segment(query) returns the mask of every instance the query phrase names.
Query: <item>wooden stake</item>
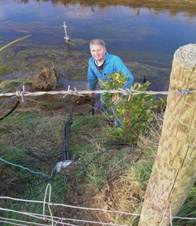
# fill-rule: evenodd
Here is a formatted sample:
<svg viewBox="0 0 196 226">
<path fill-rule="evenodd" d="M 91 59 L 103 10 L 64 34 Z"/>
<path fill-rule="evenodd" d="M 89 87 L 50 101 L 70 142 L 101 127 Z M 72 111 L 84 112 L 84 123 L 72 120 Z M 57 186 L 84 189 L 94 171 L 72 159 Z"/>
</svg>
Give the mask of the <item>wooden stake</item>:
<svg viewBox="0 0 196 226">
<path fill-rule="evenodd" d="M 196 44 L 190 44 L 179 48 L 174 55 L 170 81 L 169 94 L 168 94 L 166 111 L 165 112 L 163 126 L 157 154 L 145 195 L 139 226 L 168 226 L 170 221 L 170 215 L 175 216 L 184 202 L 192 186 L 196 179 L 196 93 L 188 93 L 188 90 L 196 90 Z M 184 90 L 184 92 L 177 92 L 174 90 Z"/>
</svg>

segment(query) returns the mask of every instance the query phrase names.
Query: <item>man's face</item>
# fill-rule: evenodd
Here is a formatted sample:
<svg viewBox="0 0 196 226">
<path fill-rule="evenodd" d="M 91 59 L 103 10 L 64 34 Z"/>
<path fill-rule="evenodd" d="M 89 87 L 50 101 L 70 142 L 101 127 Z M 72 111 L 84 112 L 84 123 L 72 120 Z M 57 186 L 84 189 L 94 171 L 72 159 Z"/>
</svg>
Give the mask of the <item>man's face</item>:
<svg viewBox="0 0 196 226">
<path fill-rule="evenodd" d="M 92 44 L 90 46 L 90 51 L 92 56 L 96 61 L 100 61 L 104 60 L 106 51 L 104 47 L 102 45 Z"/>
</svg>

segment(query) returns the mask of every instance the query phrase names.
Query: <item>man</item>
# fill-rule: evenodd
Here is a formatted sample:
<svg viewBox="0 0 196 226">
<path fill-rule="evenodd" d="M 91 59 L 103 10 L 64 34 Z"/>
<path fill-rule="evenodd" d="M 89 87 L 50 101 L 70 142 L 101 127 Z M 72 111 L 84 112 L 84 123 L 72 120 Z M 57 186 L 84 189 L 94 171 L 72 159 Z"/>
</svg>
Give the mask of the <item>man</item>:
<svg viewBox="0 0 196 226">
<path fill-rule="evenodd" d="M 88 89 L 91 90 L 95 90 L 98 82 L 100 80 L 107 80 L 107 76 L 112 74 L 118 72 L 124 75 L 127 79 L 126 83 L 124 84 L 122 88 L 127 89 L 125 88 L 130 88 L 133 83 L 134 79 L 133 75 L 128 69 L 119 57 L 108 53 L 106 50 L 105 43 L 103 40 L 99 39 L 94 39 L 90 41 L 90 46 L 89 44 L 91 55 L 93 56 L 89 59 L 88 66 L 88 75 L 87 73 Z M 107 113 L 111 113 L 114 115 L 115 119 L 115 123 L 119 128 L 121 125 L 121 121 L 118 119 L 116 111 L 114 106 L 112 106 L 112 109 L 108 109 L 108 108 L 103 102 L 103 110 Z M 96 95 L 96 108 L 100 108 L 100 95 Z"/>
<path fill-rule="evenodd" d="M 92 56 L 89 60 L 88 65 L 88 73 L 87 77 L 88 85 L 89 90 L 95 90 L 98 82 L 98 80 L 106 80 L 108 75 L 118 72 L 122 73 L 126 78 L 127 76 L 127 81 L 122 88 L 130 88 L 133 83 L 134 79 L 133 75 L 128 69 L 119 57 L 108 53 L 106 50 L 105 43 L 103 40 L 99 39 L 94 39 L 90 41 L 90 51 Z"/>
</svg>

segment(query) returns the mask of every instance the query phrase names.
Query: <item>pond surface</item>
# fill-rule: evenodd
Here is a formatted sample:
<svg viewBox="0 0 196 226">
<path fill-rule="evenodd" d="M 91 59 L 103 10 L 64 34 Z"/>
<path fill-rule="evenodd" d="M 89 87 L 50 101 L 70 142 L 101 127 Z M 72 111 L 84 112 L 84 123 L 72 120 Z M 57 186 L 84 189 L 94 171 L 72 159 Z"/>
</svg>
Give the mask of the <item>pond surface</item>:
<svg viewBox="0 0 196 226">
<path fill-rule="evenodd" d="M 106 41 L 108 52 L 119 55 L 134 72 L 138 81 L 141 81 L 144 75 L 152 82 L 152 87 L 156 89 L 163 89 L 167 87 L 170 70 L 174 51 L 180 46 L 189 43 L 196 43 L 196 13 L 185 10 L 180 10 L 160 9 L 156 7 L 132 6 L 124 3 L 127 1 L 99 1 L 60 1 L 10 0 L 0 1 L 0 46 L 10 41 L 28 34 L 32 34 L 32 37 L 25 41 L 20 43 L 1 54 L 1 61 L 0 66 L 5 68 L 0 73 L 4 80 L 8 76 L 13 75 L 26 73 L 34 71 L 36 65 L 40 66 L 43 62 L 44 67 L 51 63 L 58 65 L 62 72 L 70 79 L 79 79 L 84 80 L 86 75 L 87 60 L 89 56 L 88 45 L 89 40 L 93 38 L 101 38 Z M 74 44 L 67 45 L 64 41 L 64 31 L 62 25 L 65 20 L 68 26 L 68 33 Z"/>
</svg>

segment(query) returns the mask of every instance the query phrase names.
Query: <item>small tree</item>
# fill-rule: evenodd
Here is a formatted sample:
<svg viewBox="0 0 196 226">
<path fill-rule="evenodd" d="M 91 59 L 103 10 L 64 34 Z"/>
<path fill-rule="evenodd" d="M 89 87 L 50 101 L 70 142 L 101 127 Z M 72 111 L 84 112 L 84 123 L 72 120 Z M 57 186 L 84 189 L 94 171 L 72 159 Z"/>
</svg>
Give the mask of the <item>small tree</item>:
<svg viewBox="0 0 196 226">
<path fill-rule="evenodd" d="M 154 96 L 148 94 L 144 94 L 136 95 L 126 96 L 122 94 L 104 94 L 102 98 L 104 103 L 109 109 L 113 109 L 112 114 L 108 114 L 114 120 L 116 116 L 121 121 L 122 125 L 121 127 L 111 128 L 112 127 L 107 128 L 107 134 L 113 141 L 136 144 L 138 139 L 139 134 L 144 134 L 144 135 L 148 133 L 148 126 L 153 120 L 153 111 L 157 105 L 157 101 Z M 122 88 L 126 81 L 126 77 L 119 73 L 115 73 L 110 75 L 106 81 L 102 82 L 103 89 L 115 89 Z M 138 91 L 143 91 L 147 90 L 150 84 L 149 82 L 143 84 L 135 83 L 131 89 Z"/>
</svg>

